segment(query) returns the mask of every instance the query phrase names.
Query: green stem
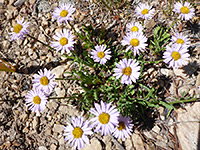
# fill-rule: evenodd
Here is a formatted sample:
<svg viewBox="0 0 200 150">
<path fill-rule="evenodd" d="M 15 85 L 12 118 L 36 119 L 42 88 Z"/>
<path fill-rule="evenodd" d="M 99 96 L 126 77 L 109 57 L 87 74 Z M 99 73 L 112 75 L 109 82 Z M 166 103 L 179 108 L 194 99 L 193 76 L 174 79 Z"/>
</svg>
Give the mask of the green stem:
<svg viewBox="0 0 200 150">
<path fill-rule="evenodd" d="M 171 105 L 180 103 L 191 102 L 199 100 L 198 98 L 192 98 L 190 99 L 178 101 L 169 102 L 168 104 Z"/>
<path fill-rule="evenodd" d="M 70 24 L 70 23 L 69 21 L 68 23 L 70 26 L 75 32 L 78 37 L 83 41 L 87 43 L 91 43 L 89 44 L 94 45 L 92 41 L 86 37 L 80 35 L 80 33 L 78 33 L 74 27 Z M 83 38 L 84 38 L 84 39 L 83 40 Z"/>
<path fill-rule="evenodd" d="M 73 79 L 69 78 L 71 79 L 61 78 L 55 78 L 55 80 L 76 80 L 77 82 L 77 79 Z"/>
<path fill-rule="evenodd" d="M 177 18 L 172 24 L 171 26 L 167 28 L 167 30 L 162 34 L 165 35 L 169 30 L 170 29 L 171 29 L 173 25 L 174 27 L 174 24 L 180 19 Z"/>
<path fill-rule="evenodd" d="M 144 26 L 144 18 L 142 21 L 142 26 Z"/>
<path fill-rule="evenodd" d="M 50 100 L 51 99 L 65 99 L 72 98 L 73 96 L 70 97 L 51 97 L 47 98 Z M 74 98 L 75 97 L 76 97 L 75 95 Z"/>
</svg>

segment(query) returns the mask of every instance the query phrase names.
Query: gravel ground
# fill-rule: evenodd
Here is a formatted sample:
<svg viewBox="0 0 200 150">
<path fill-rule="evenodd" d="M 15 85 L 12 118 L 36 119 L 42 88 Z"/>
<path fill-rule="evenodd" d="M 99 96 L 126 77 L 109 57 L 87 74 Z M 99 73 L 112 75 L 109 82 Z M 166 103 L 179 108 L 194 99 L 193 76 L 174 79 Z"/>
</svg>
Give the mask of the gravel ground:
<svg viewBox="0 0 200 150">
<path fill-rule="evenodd" d="M 69 71 L 78 66 L 54 51 L 50 50 L 34 40 L 28 37 L 23 40 L 10 41 L 9 33 L 11 28 L 14 24 L 17 17 L 21 16 L 30 22 L 30 33 L 32 35 L 45 43 L 50 43 L 55 32 L 63 28 L 52 17 L 53 8 L 59 5 L 59 2 L 55 0 L 17 0 L 0 0 L 0 58 L 5 60 L 17 68 L 17 72 L 14 73 L 0 72 L 0 130 L 1 134 L 0 139 L 0 149 L 8 149 L 10 150 L 21 149 L 58 150 L 71 149 L 71 147 L 65 144 L 63 134 L 63 126 L 65 126 L 72 116 L 78 116 L 83 113 L 78 110 L 72 103 L 66 104 L 66 99 L 56 100 L 49 100 L 47 107 L 41 114 L 36 114 L 29 111 L 26 107 L 24 101 L 24 97 L 28 91 L 32 88 L 31 81 L 33 74 L 42 68 L 48 68 L 59 77 L 67 77 L 64 71 Z M 174 122 L 181 121 L 187 121 L 186 117 L 182 120 L 179 117 L 182 112 L 182 107 L 189 110 L 197 105 L 183 104 L 169 116 L 171 117 L 166 118 L 167 110 L 163 108 L 153 110 L 148 119 L 149 124 L 142 129 L 139 125 L 135 126 L 134 133 L 125 142 L 119 141 L 110 136 L 101 137 L 100 133 L 90 137 L 91 146 L 85 146 L 85 150 L 97 149 L 98 150 L 118 150 L 125 149 L 130 150 L 135 149 L 139 150 L 148 149 L 162 149 L 166 150 L 173 149 L 184 149 L 180 140 L 184 134 L 185 127 L 181 130 L 182 135 L 177 132 L 178 129 Z M 145 80 L 152 79 L 149 83 L 156 86 L 160 92 L 159 94 L 166 98 L 166 101 L 171 101 L 176 97 L 182 96 L 184 91 L 192 96 L 196 94 L 200 94 L 198 87 L 200 84 L 199 65 L 200 39 L 200 16 L 199 18 L 200 7 L 196 7 L 196 17 L 181 30 L 190 37 L 192 43 L 190 48 L 191 62 L 186 66 L 181 69 L 170 69 L 165 67 L 161 64 L 151 66 L 145 70 L 144 77 Z M 76 11 L 73 16 L 74 21 L 72 23 L 78 32 L 82 32 L 82 25 L 91 25 L 98 31 L 103 27 L 108 31 L 104 38 L 112 37 L 113 46 L 123 39 L 125 26 L 129 21 L 134 21 L 135 15 L 134 11 L 135 5 L 141 1 L 128 0 L 128 5 L 122 4 L 117 8 L 113 5 L 113 11 L 114 15 L 105 7 L 96 0 L 75 0 L 71 2 L 76 6 Z M 69 96 L 76 92 L 80 92 L 81 88 L 71 81 L 59 81 L 57 86 L 51 96 L 57 97 Z M 160 11 L 158 11 L 158 16 L 149 21 L 145 21 L 145 32 L 148 38 L 152 35 L 153 28 L 160 22 L 165 26 L 170 26 L 174 18 L 172 15 L 170 20 Z M 161 2 L 166 3 L 166 1 L 156 0 L 151 3 L 157 10 L 160 10 Z M 177 22 L 171 32 L 180 30 L 181 22 Z M 197 133 L 194 145 L 196 148 L 199 146 Z M 80 42 L 76 37 L 76 43 Z M 64 2 L 68 0 L 61 0 L 60 2 Z M 70 25 L 65 27 L 71 29 Z M 76 44 L 77 49 L 79 44 Z M 199 128 L 199 123 L 196 127 Z"/>
</svg>

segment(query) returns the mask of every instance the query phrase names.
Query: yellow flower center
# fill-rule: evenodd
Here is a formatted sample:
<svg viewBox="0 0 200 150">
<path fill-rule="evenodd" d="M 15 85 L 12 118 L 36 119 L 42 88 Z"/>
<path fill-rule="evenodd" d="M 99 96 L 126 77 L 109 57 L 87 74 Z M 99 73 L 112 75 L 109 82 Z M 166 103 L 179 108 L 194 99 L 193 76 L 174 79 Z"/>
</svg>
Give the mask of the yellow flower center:
<svg viewBox="0 0 200 150">
<path fill-rule="evenodd" d="M 41 102 L 41 100 L 39 96 L 35 96 L 33 99 L 33 102 L 36 104 L 40 104 Z"/>
<path fill-rule="evenodd" d="M 173 51 L 171 55 L 174 60 L 177 61 L 179 59 L 180 59 L 181 56 L 179 52 Z"/>
<path fill-rule="evenodd" d="M 19 33 L 23 27 L 21 24 L 16 24 L 14 27 L 14 31 L 15 33 Z"/>
<path fill-rule="evenodd" d="M 67 44 L 68 44 L 68 39 L 64 37 L 62 37 L 59 42 L 61 42 L 59 43 L 63 46 Z"/>
<path fill-rule="evenodd" d="M 122 73 L 128 76 L 130 76 L 132 72 L 132 71 L 131 67 L 125 67 L 127 68 L 123 68 Z"/>
<path fill-rule="evenodd" d="M 103 114 L 102 112 L 99 116 L 99 122 L 103 124 L 107 124 L 109 122 L 110 116 L 109 114 L 103 112 Z"/>
<path fill-rule="evenodd" d="M 119 122 L 118 126 L 119 125 L 117 128 L 118 130 L 122 130 L 125 129 L 125 123 L 123 122 Z"/>
<path fill-rule="evenodd" d="M 74 128 L 74 129 L 72 133 L 74 137 L 74 138 L 78 139 L 76 138 L 81 138 L 83 134 L 83 130 L 79 127 L 78 127 Z"/>
<path fill-rule="evenodd" d="M 134 46 L 138 46 L 139 44 L 139 40 L 135 38 L 136 39 L 132 39 L 130 42 L 131 45 Z"/>
<path fill-rule="evenodd" d="M 43 86 L 44 84 L 44 86 L 49 84 L 49 81 L 47 77 L 46 76 L 42 76 L 44 77 L 41 77 L 40 82 Z"/>
<path fill-rule="evenodd" d="M 186 14 L 188 14 L 190 11 L 188 7 L 184 6 L 180 9 L 181 11 L 181 13 Z"/>
<path fill-rule="evenodd" d="M 138 31 L 138 27 L 134 26 L 131 28 L 132 33 L 133 32 L 137 32 Z"/>
<path fill-rule="evenodd" d="M 97 56 L 102 59 L 105 55 L 104 52 L 101 51 L 97 53 Z"/>
<path fill-rule="evenodd" d="M 141 13 L 144 14 L 142 15 L 148 14 L 149 10 L 147 9 L 143 9 Z"/>
<path fill-rule="evenodd" d="M 184 42 L 185 41 L 181 39 L 177 39 L 176 43 L 177 41 L 177 44 L 183 44 Z"/>
<path fill-rule="evenodd" d="M 62 10 L 60 13 L 61 18 L 62 17 L 66 17 L 68 15 L 68 11 L 66 10 Z"/>
</svg>

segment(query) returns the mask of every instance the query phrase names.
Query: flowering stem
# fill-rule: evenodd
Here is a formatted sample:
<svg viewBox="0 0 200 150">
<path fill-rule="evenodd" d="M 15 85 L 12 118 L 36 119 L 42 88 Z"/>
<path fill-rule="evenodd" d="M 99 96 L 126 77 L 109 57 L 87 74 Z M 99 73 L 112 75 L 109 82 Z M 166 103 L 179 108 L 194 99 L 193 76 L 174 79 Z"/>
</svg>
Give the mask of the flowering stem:
<svg viewBox="0 0 200 150">
<path fill-rule="evenodd" d="M 41 41 L 32 36 L 28 34 L 26 35 L 29 37 L 30 37 L 38 42 L 42 44 L 50 49 L 55 50 L 55 49 Z"/>
<path fill-rule="evenodd" d="M 27 35 L 27 36 L 33 39 L 47 47 L 52 50 L 57 51 L 55 49 L 41 41 L 32 36 L 28 34 Z M 74 59 L 74 57 L 70 57 L 70 56 L 64 54 L 65 56 L 66 57 L 70 59 Z"/>
<path fill-rule="evenodd" d="M 175 25 L 174 24 L 180 19 L 177 18 L 170 27 L 168 27 L 166 31 L 165 31 L 163 35 L 165 35 L 169 30 L 169 29 L 173 28 L 171 27 Z"/>
<path fill-rule="evenodd" d="M 51 97 L 47 98 L 50 100 L 51 99 L 63 99 L 74 98 L 72 97 L 76 98 L 78 96 L 72 96 L 68 97 Z"/>
<path fill-rule="evenodd" d="M 167 103 L 171 105 L 175 104 L 189 102 L 191 102 L 199 100 L 198 98 L 192 98 L 190 99 L 183 100 L 177 101 L 178 100 L 171 102 Z"/>
<path fill-rule="evenodd" d="M 71 22 L 68 22 L 68 23 L 75 32 L 78 37 L 83 41 L 92 45 L 94 45 L 92 41 L 88 38 L 84 36 L 77 32 L 75 28 L 69 23 Z"/>
<path fill-rule="evenodd" d="M 76 80 L 78 79 L 74 79 L 70 78 L 72 79 L 62 78 L 55 78 L 55 80 Z"/>
<path fill-rule="evenodd" d="M 144 26 L 144 18 L 142 21 L 142 26 Z"/>
</svg>

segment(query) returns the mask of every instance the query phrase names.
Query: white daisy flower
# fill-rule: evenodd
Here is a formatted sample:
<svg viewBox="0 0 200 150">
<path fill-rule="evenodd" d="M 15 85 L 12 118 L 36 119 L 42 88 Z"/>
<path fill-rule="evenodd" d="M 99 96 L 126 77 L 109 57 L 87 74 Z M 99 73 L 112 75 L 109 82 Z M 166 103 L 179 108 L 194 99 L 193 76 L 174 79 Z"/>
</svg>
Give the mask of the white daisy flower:
<svg viewBox="0 0 200 150">
<path fill-rule="evenodd" d="M 119 139 L 122 139 L 123 141 L 130 136 L 132 131 L 132 127 L 135 125 L 131 124 L 131 120 L 130 117 L 124 117 L 120 115 L 118 121 L 119 121 L 118 126 L 117 125 L 113 131 L 113 136 Z"/>
<path fill-rule="evenodd" d="M 53 88 L 57 85 L 55 84 L 57 83 L 53 82 L 55 76 L 56 75 L 50 72 L 52 71 L 50 71 L 45 68 L 44 71 L 44 73 L 42 70 L 38 71 L 38 74 L 35 74 L 33 75 L 34 79 L 32 80 L 33 84 L 33 88 L 35 88 L 43 91 L 48 94 L 51 92 L 52 92 Z"/>
<path fill-rule="evenodd" d="M 178 69 L 176 68 L 181 67 L 184 65 L 187 65 L 188 63 L 189 58 L 187 58 L 191 55 L 188 54 L 188 50 L 187 47 L 180 44 L 173 44 L 170 48 L 167 44 L 166 49 L 166 50 L 163 54 L 164 62 L 170 65 L 168 66 L 171 67 Z"/>
<path fill-rule="evenodd" d="M 152 18 L 154 15 L 155 10 L 153 9 L 152 8 L 152 7 L 146 4 L 140 4 L 136 7 L 135 11 L 139 18 L 148 19 Z"/>
<path fill-rule="evenodd" d="M 29 111 L 30 110 L 34 112 L 39 112 L 43 111 L 46 107 L 46 104 L 48 100 L 47 100 L 48 98 L 43 91 L 42 91 L 38 89 L 33 89 L 35 90 L 28 91 L 27 95 L 24 97 L 27 99 L 25 99 L 27 107 L 29 107 Z"/>
<path fill-rule="evenodd" d="M 129 32 L 141 32 L 142 34 L 143 26 L 138 22 L 130 22 L 132 23 L 128 23 L 126 26 L 126 31 Z"/>
<path fill-rule="evenodd" d="M 125 58 L 121 60 L 120 60 L 119 64 L 116 64 L 116 67 L 118 68 L 114 68 L 114 72 L 115 72 L 113 76 L 117 76 L 116 77 L 118 80 L 122 75 L 121 82 L 123 84 L 128 84 L 126 85 L 132 84 L 132 82 L 136 83 L 136 81 L 139 77 L 140 73 L 140 68 L 142 67 L 140 67 L 138 62 L 135 61 L 137 60 L 129 59 L 128 60 Z"/>
<path fill-rule="evenodd" d="M 173 12 L 174 10 L 175 13 L 179 13 L 180 15 L 181 20 L 184 20 L 185 18 L 186 21 L 192 19 L 195 14 L 194 11 L 195 11 L 190 4 L 191 3 L 186 2 L 183 4 L 179 2 L 177 2 L 174 6 Z"/>
<path fill-rule="evenodd" d="M 92 56 L 90 57 L 94 59 L 94 62 L 101 62 L 99 63 L 104 65 L 107 61 L 108 60 L 111 58 L 110 52 L 111 53 L 110 49 L 106 49 L 106 45 L 98 45 L 94 47 L 96 48 L 94 49 L 92 49 L 91 54 Z"/>
<path fill-rule="evenodd" d="M 145 42 L 147 42 L 147 38 L 141 33 L 135 32 L 131 32 L 133 33 L 126 34 L 124 38 L 121 42 L 122 45 L 128 45 L 127 49 L 126 50 L 127 52 L 130 48 L 133 51 L 135 56 L 136 56 L 137 53 L 139 55 L 141 51 L 142 53 L 147 45 Z"/>
<path fill-rule="evenodd" d="M 74 46 L 73 44 L 75 43 L 74 38 L 74 36 L 73 36 L 71 31 L 64 29 L 62 30 L 64 31 L 54 33 L 57 34 L 52 37 L 57 41 L 52 41 L 51 44 L 51 46 L 55 48 L 57 52 L 60 51 L 61 51 L 61 55 L 63 55 L 66 51 L 66 53 L 70 53 L 71 50 L 74 50 Z"/>
<path fill-rule="evenodd" d="M 189 46 L 190 42 L 188 38 L 188 36 L 181 35 L 183 34 L 181 33 L 175 33 L 174 36 L 173 35 L 171 39 L 173 43 L 181 44 L 182 45 Z"/>
<path fill-rule="evenodd" d="M 111 103 L 104 103 L 102 100 L 100 105 L 96 103 L 94 104 L 95 106 L 95 108 L 93 108 L 89 111 L 96 116 L 94 117 L 96 118 L 91 119 L 92 125 L 92 127 L 96 127 L 95 132 L 101 132 L 101 135 L 106 135 L 111 134 L 114 129 L 114 125 L 115 127 L 118 123 L 118 119 L 119 113 L 115 106 L 111 106 Z"/>
<path fill-rule="evenodd" d="M 12 35 L 11 36 L 11 41 L 18 39 L 16 38 L 23 39 L 24 39 L 25 36 L 23 36 L 29 33 L 27 32 L 29 32 L 27 28 L 28 28 L 29 24 L 29 22 L 24 21 L 24 20 L 23 16 L 21 20 L 19 16 L 18 18 L 17 20 L 17 24 L 14 24 L 16 25 L 12 28 L 11 29 L 12 32 L 8 34 Z"/>
<path fill-rule="evenodd" d="M 71 147 L 72 145 L 74 149 L 80 149 L 84 147 L 85 145 L 85 143 L 89 145 L 90 143 L 88 138 L 87 135 L 90 135 L 94 133 L 90 130 L 92 129 L 89 124 L 89 121 L 84 121 L 84 118 L 82 117 L 76 118 L 72 117 L 71 123 L 66 123 L 69 125 L 66 127 L 64 127 L 64 132 L 67 132 L 62 135 L 66 136 L 64 140 L 67 141 L 67 145 L 71 143 Z"/>
<path fill-rule="evenodd" d="M 73 20 L 72 17 L 71 17 L 75 10 L 76 10 L 72 4 L 66 3 L 62 3 L 60 7 L 56 7 L 53 13 L 53 17 L 56 19 L 57 19 L 57 21 L 61 23 L 64 22 L 67 24 L 68 24 L 68 21 L 72 21 Z"/>
</svg>

